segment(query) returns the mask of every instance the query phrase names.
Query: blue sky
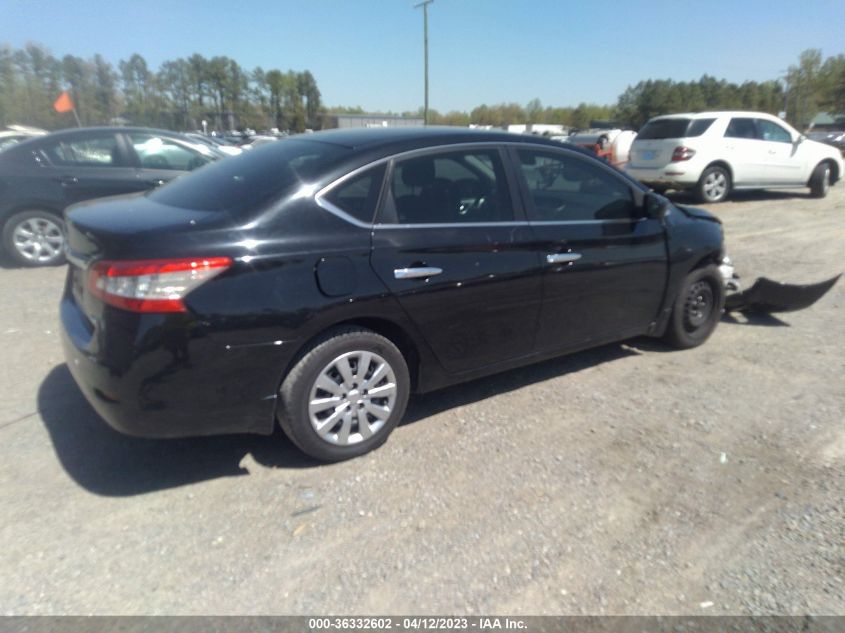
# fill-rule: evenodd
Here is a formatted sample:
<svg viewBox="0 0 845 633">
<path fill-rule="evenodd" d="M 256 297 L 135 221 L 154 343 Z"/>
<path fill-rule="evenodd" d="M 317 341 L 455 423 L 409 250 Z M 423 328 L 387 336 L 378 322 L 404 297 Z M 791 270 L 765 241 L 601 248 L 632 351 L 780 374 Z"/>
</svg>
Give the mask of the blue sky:
<svg viewBox="0 0 845 633">
<path fill-rule="evenodd" d="M 824 56 L 845 53 L 845 0 L 710 0 L 706 2 L 650 0 L 607 2 L 584 0 L 436 0 L 430 7 L 430 106 L 441 111 L 467 110 L 482 103 L 516 102 L 523 105 L 536 97 L 545 105 L 576 105 L 580 102 L 612 103 L 627 86 L 647 78 L 696 79 L 705 73 L 737 82 L 778 78 L 805 48 L 821 48 Z M 114 63 L 138 51 L 155 68 L 164 60 L 200 53 L 206 56 L 228 55 L 247 68 L 309 69 L 315 75 L 326 105 L 359 105 L 370 111 L 405 111 L 423 105 L 423 35 L 421 10 L 412 8 L 414 0 L 131 0 L 0 0 L 0 42 L 19 47 L 30 41 L 41 43 L 58 56 L 71 53 L 87 58 L 98 52 Z"/>
</svg>

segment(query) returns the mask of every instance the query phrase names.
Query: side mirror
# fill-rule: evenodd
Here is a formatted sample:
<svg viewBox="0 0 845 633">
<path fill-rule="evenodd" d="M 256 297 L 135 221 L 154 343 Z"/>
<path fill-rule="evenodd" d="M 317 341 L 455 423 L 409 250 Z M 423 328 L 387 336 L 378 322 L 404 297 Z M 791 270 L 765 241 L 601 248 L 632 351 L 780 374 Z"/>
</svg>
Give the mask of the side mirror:
<svg viewBox="0 0 845 633">
<path fill-rule="evenodd" d="M 807 140 L 807 136 L 803 134 L 800 134 L 795 141 L 795 145 L 801 144 L 803 142 Z"/>
<path fill-rule="evenodd" d="M 645 195 L 643 204 L 645 217 L 653 219 L 663 220 L 671 208 L 671 204 L 667 198 L 652 191 Z"/>
</svg>

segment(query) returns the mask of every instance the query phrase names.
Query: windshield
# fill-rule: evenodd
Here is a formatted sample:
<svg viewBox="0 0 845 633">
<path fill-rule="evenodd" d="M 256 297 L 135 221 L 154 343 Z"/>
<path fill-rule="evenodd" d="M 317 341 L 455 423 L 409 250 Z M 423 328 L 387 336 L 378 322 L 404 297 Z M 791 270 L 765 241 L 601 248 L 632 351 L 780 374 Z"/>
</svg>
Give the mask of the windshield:
<svg viewBox="0 0 845 633">
<path fill-rule="evenodd" d="M 148 194 L 151 199 L 161 204 L 195 210 L 241 212 L 278 198 L 300 183 L 309 183 L 330 167 L 348 155 L 350 150 L 346 148 L 318 142 L 286 140 L 263 146 L 247 153 L 227 158 L 203 168 L 190 175 L 178 179 Z"/>
<path fill-rule="evenodd" d="M 699 119 L 679 118 L 669 118 L 653 119 L 646 123 L 638 134 L 637 138 L 641 140 L 658 139 L 674 139 L 701 136 L 710 126 L 714 122 L 715 118 Z"/>
</svg>

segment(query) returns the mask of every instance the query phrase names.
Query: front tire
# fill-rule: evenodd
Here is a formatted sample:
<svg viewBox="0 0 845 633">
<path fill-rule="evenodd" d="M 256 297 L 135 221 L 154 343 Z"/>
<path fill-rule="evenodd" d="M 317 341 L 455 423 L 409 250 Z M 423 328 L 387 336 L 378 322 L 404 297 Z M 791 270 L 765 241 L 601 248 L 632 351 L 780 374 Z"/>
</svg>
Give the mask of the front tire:
<svg viewBox="0 0 845 633">
<path fill-rule="evenodd" d="M 724 201 L 729 195 L 731 188 L 731 178 L 729 172 L 724 168 L 718 165 L 709 167 L 703 172 L 696 187 L 696 191 L 699 198 L 702 202 L 709 203 L 716 203 Z"/>
<path fill-rule="evenodd" d="M 406 361 L 397 347 L 385 337 L 363 328 L 350 327 L 335 330 L 316 342 L 294 366 L 281 385 L 278 415 L 279 423 L 290 440 L 305 453 L 321 461 L 336 462 L 363 455 L 384 443 L 405 413 L 410 390 L 410 380 Z"/>
<path fill-rule="evenodd" d="M 36 210 L 30 210 L 17 213 L 8 218 L 4 224 L 2 237 L 4 250 L 15 262 L 21 265 L 31 267 L 52 266 L 64 263 L 65 225 L 60 217 L 48 211 Z"/>
<path fill-rule="evenodd" d="M 811 177 L 810 182 L 811 195 L 816 198 L 825 198 L 830 188 L 830 181 L 831 171 L 829 163 L 824 162 L 816 166 Z"/>
<path fill-rule="evenodd" d="M 694 270 L 687 275 L 682 283 L 674 304 L 664 339 L 673 346 L 680 349 L 689 349 L 702 344 L 708 339 L 717 326 L 724 308 L 725 298 L 724 284 L 718 268 L 713 265 Z"/>
</svg>

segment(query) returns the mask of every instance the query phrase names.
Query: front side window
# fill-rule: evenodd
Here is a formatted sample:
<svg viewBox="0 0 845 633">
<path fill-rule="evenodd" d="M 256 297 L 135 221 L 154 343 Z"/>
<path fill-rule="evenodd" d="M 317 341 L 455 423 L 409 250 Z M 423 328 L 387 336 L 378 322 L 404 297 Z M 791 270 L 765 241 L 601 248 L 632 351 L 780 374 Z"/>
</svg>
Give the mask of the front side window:
<svg viewBox="0 0 845 633">
<path fill-rule="evenodd" d="M 725 132 L 725 137 L 744 139 L 757 139 L 758 137 L 754 119 L 748 118 L 732 118 Z"/>
<path fill-rule="evenodd" d="M 386 223 L 413 224 L 444 223 L 484 223 L 513 221 L 514 215 L 503 166 L 498 150 L 468 150 L 433 154 L 397 161 L 393 168 L 389 191 L 380 221 Z"/>
<path fill-rule="evenodd" d="M 208 163 L 210 159 L 197 151 L 186 147 L 163 137 L 147 134 L 130 134 L 129 136 L 133 147 L 139 159 L 141 168 L 169 170 L 190 171 Z"/>
<path fill-rule="evenodd" d="M 630 187 L 610 172 L 579 157 L 524 150 L 519 150 L 521 170 L 533 203 L 529 209 L 529 219 L 536 221 L 584 221 L 632 219 L 638 215 Z"/>
<path fill-rule="evenodd" d="M 788 131 L 779 125 L 771 121 L 764 119 L 757 119 L 756 122 L 762 140 L 767 141 L 787 143 L 792 143 L 792 136 Z"/>
<path fill-rule="evenodd" d="M 374 214 L 382 184 L 385 166 L 381 165 L 366 170 L 359 174 L 341 183 L 326 194 L 325 199 L 341 210 L 362 222 L 369 223 L 373 221 Z"/>
<path fill-rule="evenodd" d="M 122 166 L 121 156 L 115 135 L 104 135 L 88 138 L 62 140 L 46 145 L 42 151 L 52 164 L 62 166 L 107 167 Z"/>
</svg>

